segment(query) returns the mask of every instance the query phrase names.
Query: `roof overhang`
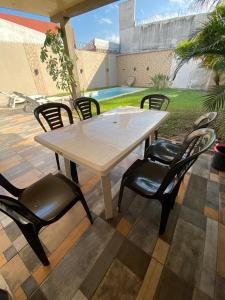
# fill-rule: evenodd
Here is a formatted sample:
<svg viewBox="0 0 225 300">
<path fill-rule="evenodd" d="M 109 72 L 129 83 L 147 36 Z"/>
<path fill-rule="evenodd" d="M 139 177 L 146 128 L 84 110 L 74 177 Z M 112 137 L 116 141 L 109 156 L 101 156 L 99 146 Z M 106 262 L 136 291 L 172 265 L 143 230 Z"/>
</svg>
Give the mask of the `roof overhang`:
<svg viewBox="0 0 225 300">
<path fill-rule="evenodd" d="M 119 0 L 59 0 L 37 0 L 33 1 L 27 0 L 1 0 L 1 7 L 12 9 L 34 14 L 50 17 L 53 21 L 57 22 L 63 17 L 68 18 L 76 16 L 95 9 L 108 4 L 118 1 Z"/>
</svg>

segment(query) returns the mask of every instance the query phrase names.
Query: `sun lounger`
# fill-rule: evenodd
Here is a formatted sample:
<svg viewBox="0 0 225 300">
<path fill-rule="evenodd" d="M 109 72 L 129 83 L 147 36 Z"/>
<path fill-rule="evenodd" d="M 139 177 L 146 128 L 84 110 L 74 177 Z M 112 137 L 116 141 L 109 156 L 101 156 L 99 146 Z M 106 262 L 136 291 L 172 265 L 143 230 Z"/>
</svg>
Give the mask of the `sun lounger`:
<svg viewBox="0 0 225 300">
<path fill-rule="evenodd" d="M 0 91 L 0 95 L 1 94 L 8 97 L 8 106 L 12 108 L 15 108 L 16 104 L 24 103 L 25 101 L 24 97 L 22 97 L 18 95 L 17 96 L 14 92 L 11 94 L 5 93 L 7 92 Z"/>
</svg>

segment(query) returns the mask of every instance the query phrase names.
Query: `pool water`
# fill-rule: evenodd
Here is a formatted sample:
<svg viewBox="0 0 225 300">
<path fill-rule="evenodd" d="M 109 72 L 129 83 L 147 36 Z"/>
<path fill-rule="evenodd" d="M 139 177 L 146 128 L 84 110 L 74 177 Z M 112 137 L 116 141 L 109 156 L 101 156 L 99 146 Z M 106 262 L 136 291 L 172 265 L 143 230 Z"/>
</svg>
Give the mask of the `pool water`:
<svg viewBox="0 0 225 300">
<path fill-rule="evenodd" d="M 120 96 L 137 92 L 144 90 L 146 89 L 144 88 L 126 87 L 116 87 L 112 88 L 104 89 L 96 91 L 86 92 L 83 94 L 87 97 L 91 97 L 99 101 L 101 101 L 113 98 Z"/>
</svg>

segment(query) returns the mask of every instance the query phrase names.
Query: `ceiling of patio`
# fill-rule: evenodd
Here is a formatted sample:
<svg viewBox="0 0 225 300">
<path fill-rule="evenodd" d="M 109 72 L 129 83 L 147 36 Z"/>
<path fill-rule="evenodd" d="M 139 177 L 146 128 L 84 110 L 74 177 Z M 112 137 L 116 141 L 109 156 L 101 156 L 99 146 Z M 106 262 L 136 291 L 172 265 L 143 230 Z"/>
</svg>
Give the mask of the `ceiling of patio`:
<svg viewBox="0 0 225 300">
<path fill-rule="evenodd" d="M 57 20 L 58 16 L 67 17 L 71 17 L 76 16 L 89 11 L 108 4 L 119 0 L 59 0 L 37 0 L 33 1 L 27 0 L 1 0 L 1 7 L 17 10 L 49 17 Z"/>
</svg>

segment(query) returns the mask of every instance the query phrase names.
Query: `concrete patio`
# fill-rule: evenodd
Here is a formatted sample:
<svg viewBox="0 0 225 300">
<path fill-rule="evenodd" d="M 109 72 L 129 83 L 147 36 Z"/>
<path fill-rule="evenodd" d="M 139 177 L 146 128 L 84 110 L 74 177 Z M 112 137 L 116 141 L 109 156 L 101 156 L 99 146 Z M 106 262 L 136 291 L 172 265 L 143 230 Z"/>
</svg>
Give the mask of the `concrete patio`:
<svg viewBox="0 0 225 300">
<path fill-rule="evenodd" d="M 84 194 L 95 220 L 91 226 L 81 206 L 77 204 L 59 221 L 46 228 L 39 234 L 51 263 L 50 267 L 43 267 L 27 244 L 16 225 L 6 215 L 0 214 L 0 271 L 10 287 L 16 299 L 48 300 L 69 299 L 77 300 L 92 299 L 112 300 L 117 299 L 170 299 L 194 300 L 225 299 L 225 174 L 211 169 L 211 154 L 200 157 L 184 180 L 169 220 L 165 234 L 159 238 L 158 231 L 161 207 L 157 201 L 149 201 L 128 190 L 125 191 L 122 211 L 119 215 L 116 210 L 117 196 L 114 200 L 115 216 L 112 221 L 106 221 L 104 217 L 102 193 L 98 176 L 82 166 L 78 166 L 78 173 Z M 26 114 L 20 109 L 0 109 L 0 139 L 1 143 L 0 156 L 0 170 L 11 182 L 20 187 L 25 187 L 50 172 L 56 172 L 56 166 L 54 154 L 35 142 L 32 138 L 42 131 L 32 114 Z M 121 176 L 131 163 L 142 155 L 143 149 L 138 148 L 116 167 L 111 174 L 112 187 L 116 192 L 120 185 Z"/>
</svg>

